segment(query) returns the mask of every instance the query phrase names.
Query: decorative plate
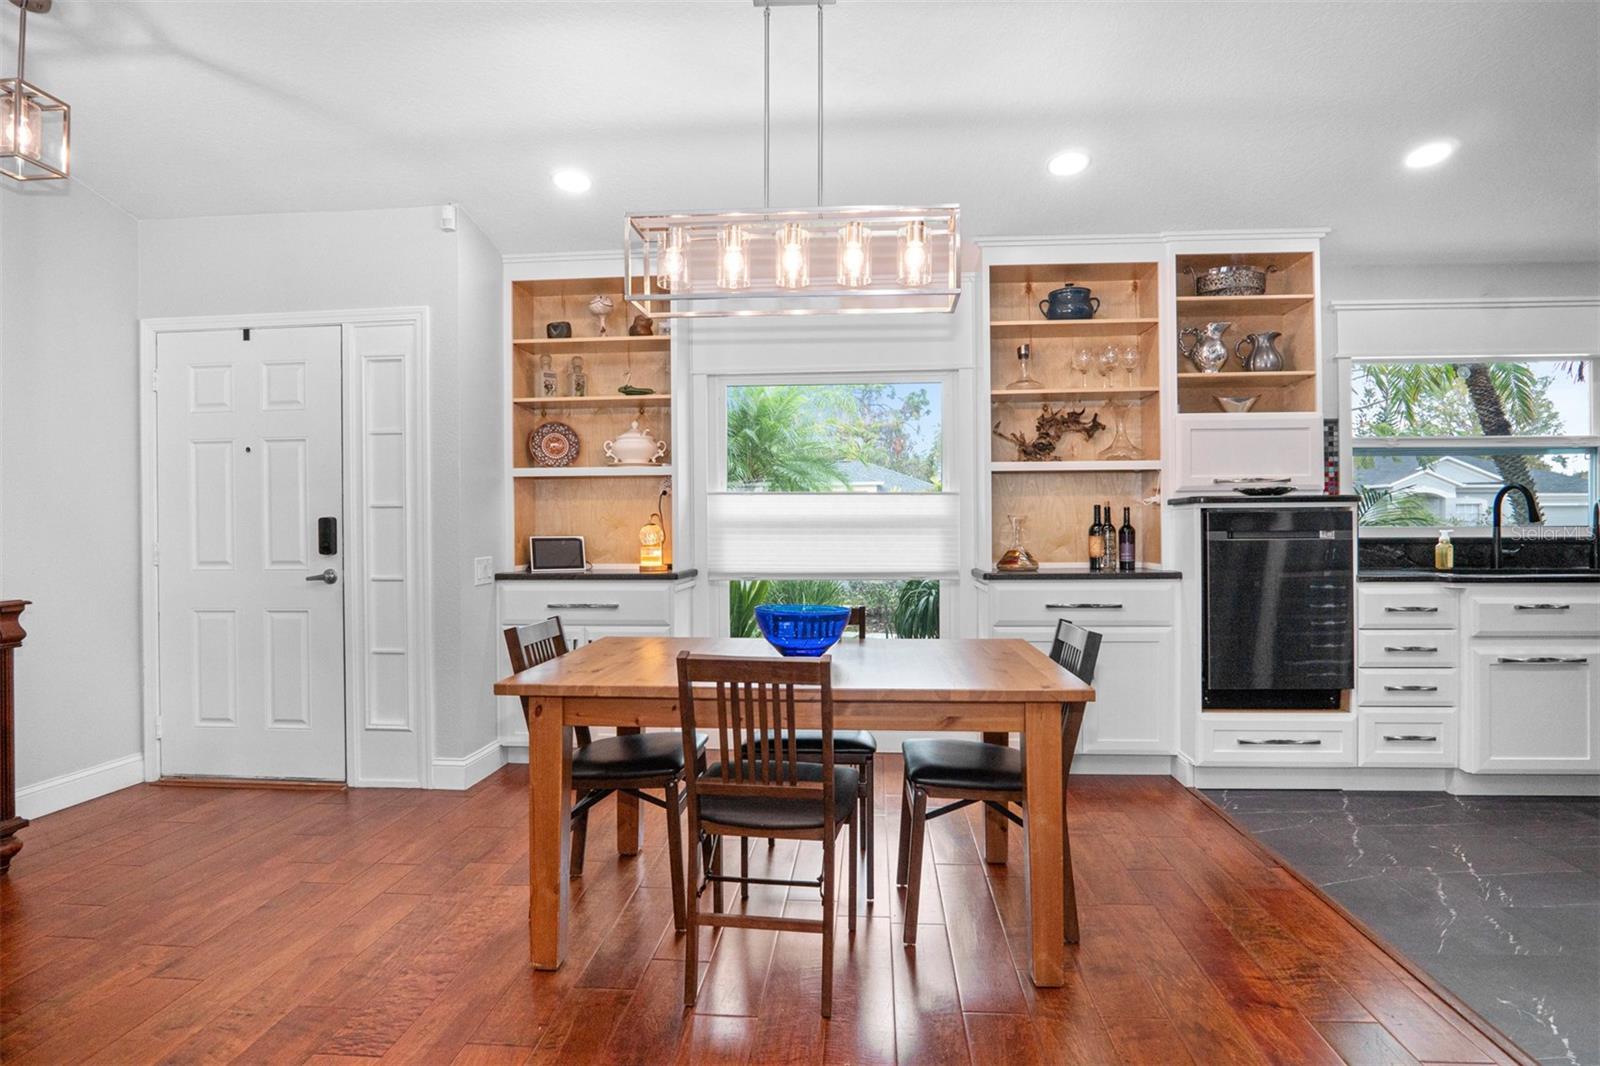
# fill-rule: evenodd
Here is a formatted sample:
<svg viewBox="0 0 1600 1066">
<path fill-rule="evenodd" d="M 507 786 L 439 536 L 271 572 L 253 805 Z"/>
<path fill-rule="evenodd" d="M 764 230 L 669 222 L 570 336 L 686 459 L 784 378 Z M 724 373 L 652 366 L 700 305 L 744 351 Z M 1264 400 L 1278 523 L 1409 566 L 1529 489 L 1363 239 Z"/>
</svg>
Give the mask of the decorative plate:
<svg viewBox="0 0 1600 1066">
<path fill-rule="evenodd" d="M 1243 487 L 1235 489 L 1242 495 L 1264 497 L 1287 495 L 1293 491 L 1293 487 L 1286 485 L 1269 485 L 1265 486 Z"/>
<path fill-rule="evenodd" d="M 545 467 L 569 467 L 578 456 L 580 447 L 579 438 L 570 426 L 557 420 L 540 424 L 529 436 L 528 446 L 531 457 L 537 465 Z"/>
</svg>

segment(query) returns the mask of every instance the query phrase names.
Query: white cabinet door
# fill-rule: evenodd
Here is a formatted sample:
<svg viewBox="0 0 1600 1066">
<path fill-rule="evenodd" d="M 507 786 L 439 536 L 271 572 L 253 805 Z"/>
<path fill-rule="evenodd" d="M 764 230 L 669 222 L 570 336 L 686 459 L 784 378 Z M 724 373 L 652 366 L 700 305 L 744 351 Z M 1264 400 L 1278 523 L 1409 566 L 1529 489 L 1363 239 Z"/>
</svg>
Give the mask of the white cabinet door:
<svg viewBox="0 0 1600 1066">
<path fill-rule="evenodd" d="M 1600 772 L 1600 651 L 1592 641 L 1475 644 L 1468 657 L 1468 676 L 1465 683 L 1467 736 L 1463 745 L 1463 768 L 1470 771 Z"/>
<path fill-rule="evenodd" d="M 1323 433 L 1321 419 L 1315 415 L 1227 414 L 1178 415 L 1178 491 L 1228 491 L 1241 479 L 1274 478 L 1298 488 L 1319 491 L 1323 484 Z"/>
<path fill-rule="evenodd" d="M 1095 699 L 1086 709 L 1078 751 L 1096 754 L 1173 754 L 1174 742 L 1176 706 L 1175 677 L 1176 647 L 1171 627 L 1107 627 L 1097 630 L 1103 637 L 1094 677 Z M 1025 639 L 1048 655 L 1052 642 L 1053 628 L 1036 627 L 995 627 L 991 634 L 997 638 Z"/>
</svg>

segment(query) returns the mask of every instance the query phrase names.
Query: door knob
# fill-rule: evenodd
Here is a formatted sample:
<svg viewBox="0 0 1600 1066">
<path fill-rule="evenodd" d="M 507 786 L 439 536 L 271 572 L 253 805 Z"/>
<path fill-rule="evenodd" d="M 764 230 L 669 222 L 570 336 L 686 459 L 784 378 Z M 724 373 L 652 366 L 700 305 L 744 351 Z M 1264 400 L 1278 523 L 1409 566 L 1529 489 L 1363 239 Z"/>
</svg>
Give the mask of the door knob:
<svg viewBox="0 0 1600 1066">
<path fill-rule="evenodd" d="M 328 584 L 335 584 L 338 580 L 338 575 L 334 569 L 329 568 L 318 574 L 311 575 L 304 578 L 308 582 L 322 582 Z"/>
</svg>

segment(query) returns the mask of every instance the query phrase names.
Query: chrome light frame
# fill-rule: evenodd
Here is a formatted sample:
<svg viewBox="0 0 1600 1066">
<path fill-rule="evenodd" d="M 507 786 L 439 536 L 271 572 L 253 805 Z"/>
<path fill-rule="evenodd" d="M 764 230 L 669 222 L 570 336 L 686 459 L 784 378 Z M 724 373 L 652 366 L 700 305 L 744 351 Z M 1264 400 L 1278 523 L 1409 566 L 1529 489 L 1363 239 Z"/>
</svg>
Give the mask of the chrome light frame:
<svg viewBox="0 0 1600 1066">
<path fill-rule="evenodd" d="M 19 182 L 68 179 L 70 175 L 70 106 L 58 97 L 25 80 L 26 35 L 28 13 L 48 13 L 53 5 L 52 0 L 10 0 L 20 9 L 16 75 L 0 80 L 0 97 L 10 97 L 13 102 L 12 148 L 0 155 L 0 174 Z M 41 137 L 35 153 L 31 154 L 20 149 L 20 128 L 25 119 L 25 103 L 40 110 Z M 59 165 L 46 160 L 45 146 L 59 143 Z"/>
</svg>

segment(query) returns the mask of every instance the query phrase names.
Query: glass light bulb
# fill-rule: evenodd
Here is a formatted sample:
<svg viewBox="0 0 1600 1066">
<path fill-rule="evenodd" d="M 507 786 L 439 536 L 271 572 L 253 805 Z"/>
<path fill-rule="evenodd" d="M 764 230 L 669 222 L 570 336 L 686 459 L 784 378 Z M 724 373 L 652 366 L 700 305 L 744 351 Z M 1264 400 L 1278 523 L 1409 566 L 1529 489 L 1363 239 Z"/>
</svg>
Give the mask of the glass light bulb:
<svg viewBox="0 0 1600 1066">
<path fill-rule="evenodd" d="M 0 151 L 30 156 L 38 158 L 42 134 L 42 112 L 38 105 L 21 94 L 7 93 L 0 100 Z M 19 98 L 22 106 L 20 122 L 17 117 L 15 108 Z"/>
<path fill-rule="evenodd" d="M 855 287 L 864 286 L 870 284 L 870 231 L 860 220 L 846 223 L 839 231 L 838 284 Z"/>
<path fill-rule="evenodd" d="M 798 223 L 785 223 L 779 227 L 775 235 L 777 248 L 775 281 L 780 288 L 803 288 L 809 284 L 809 232 Z"/>
<path fill-rule="evenodd" d="M 922 221 L 910 221 L 904 226 L 899 237 L 898 277 L 901 284 L 908 287 L 925 286 L 931 279 L 931 260 L 926 231 L 926 223 Z"/>
<path fill-rule="evenodd" d="M 747 236 L 744 227 L 735 224 L 724 227 L 719 237 L 719 258 L 718 287 L 725 289 L 743 289 L 749 286 L 749 261 L 747 253 Z"/>
<path fill-rule="evenodd" d="M 688 268 L 687 243 L 682 227 L 674 227 L 662 238 L 657 257 L 657 272 L 656 279 L 658 288 L 667 291 L 677 291 L 688 283 Z"/>
</svg>

